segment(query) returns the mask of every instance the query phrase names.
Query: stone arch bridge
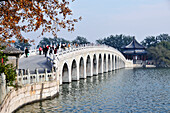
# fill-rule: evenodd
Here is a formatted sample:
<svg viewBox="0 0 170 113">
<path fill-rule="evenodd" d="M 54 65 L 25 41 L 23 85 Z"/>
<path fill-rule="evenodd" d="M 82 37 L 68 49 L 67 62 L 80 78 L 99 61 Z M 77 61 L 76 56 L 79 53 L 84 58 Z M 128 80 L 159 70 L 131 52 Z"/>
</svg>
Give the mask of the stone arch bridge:
<svg viewBox="0 0 170 113">
<path fill-rule="evenodd" d="M 115 49 L 114 48 L 102 45 L 98 46 L 99 45 L 95 46 L 94 45 L 92 46 L 85 46 L 59 52 L 57 54 L 53 55 L 47 57 L 47 61 L 50 65 L 55 67 L 57 74 L 60 78 L 60 84 L 64 83 L 68 83 L 72 81 L 78 80 L 82 78 L 85 78 L 89 76 L 97 75 L 97 74 L 111 71 L 127 67 L 131 67 L 133 66 L 133 62 L 125 59 L 125 58 L 122 54 L 122 53 Z"/>
</svg>

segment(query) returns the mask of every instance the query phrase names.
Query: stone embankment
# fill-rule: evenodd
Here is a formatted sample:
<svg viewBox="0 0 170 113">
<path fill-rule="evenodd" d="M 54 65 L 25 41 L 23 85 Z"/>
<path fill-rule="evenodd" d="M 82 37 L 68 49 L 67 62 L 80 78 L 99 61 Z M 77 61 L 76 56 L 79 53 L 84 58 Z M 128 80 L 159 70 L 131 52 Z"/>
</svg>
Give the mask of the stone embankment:
<svg viewBox="0 0 170 113">
<path fill-rule="evenodd" d="M 1 74 L 1 82 L 0 87 L 1 85 L 1 91 L 0 91 L 2 95 L 1 94 L 0 109 L 0 113 L 10 113 L 21 107 L 26 104 L 32 103 L 33 102 L 42 100 L 51 98 L 57 94 L 59 93 L 59 77 L 56 76 L 55 71 L 52 72 L 54 73 L 49 73 L 41 74 L 37 75 L 36 80 L 37 81 L 31 82 L 34 81 L 30 79 L 35 79 L 36 78 L 32 76 L 36 76 L 35 74 L 33 75 L 29 75 L 30 80 L 29 78 L 26 79 L 23 74 L 22 76 L 23 77 L 17 77 L 21 80 L 17 80 L 20 82 L 21 87 L 15 88 L 9 88 L 4 81 L 5 81 L 5 75 L 3 74 Z M 20 73 L 22 74 L 24 73 Z M 55 79 L 52 79 L 53 78 Z"/>
</svg>

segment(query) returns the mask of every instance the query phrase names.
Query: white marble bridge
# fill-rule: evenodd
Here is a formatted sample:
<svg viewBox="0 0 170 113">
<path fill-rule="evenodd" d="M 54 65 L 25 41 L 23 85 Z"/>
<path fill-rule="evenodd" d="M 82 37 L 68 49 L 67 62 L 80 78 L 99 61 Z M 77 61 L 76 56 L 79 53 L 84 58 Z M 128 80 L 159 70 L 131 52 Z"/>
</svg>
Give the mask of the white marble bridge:
<svg viewBox="0 0 170 113">
<path fill-rule="evenodd" d="M 110 71 L 127 67 L 133 67 L 133 62 L 125 59 L 121 52 L 118 51 L 118 50 L 108 46 L 100 45 L 95 45 L 91 46 L 84 46 L 59 52 L 59 53 L 47 57 L 47 63 L 53 67 L 55 67 L 58 77 L 59 75 L 60 84 L 64 83 L 68 83 L 72 81 L 73 80 L 78 80 L 82 78 L 86 78 L 87 76 L 91 76 Z"/>
</svg>

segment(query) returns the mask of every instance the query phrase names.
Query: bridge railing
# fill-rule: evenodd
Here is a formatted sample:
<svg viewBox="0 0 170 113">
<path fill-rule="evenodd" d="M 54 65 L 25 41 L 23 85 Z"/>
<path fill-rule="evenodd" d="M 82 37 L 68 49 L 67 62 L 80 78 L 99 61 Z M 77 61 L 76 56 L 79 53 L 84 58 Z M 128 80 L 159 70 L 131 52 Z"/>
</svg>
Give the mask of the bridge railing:
<svg viewBox="0 0 170 113">
<path fill-rule="evenodd" d="M 108 48 L 118 52 L 118 53 L 120 52 L 116 49 L 112 47 L 106 45 L 92 44 L 83 44 L 85 45 L 80 45 L 77 47 L 73 46 L 69 48 L 63 49 L 59 49 L 56 54 L 53 54 L 47 55 L 47 63 L 51 66 L 53 66 L 53 63 L 55 59 L 58 59 L 58 55 L 59 56 L 69 53 L 82 50 L 84 49 L 93 48 Z"/>
<path fill-rule="evenodd" d="M 39 70 L 37 69 L 35 70 L 35 74 L 30 74 L 29 69 L 25 70 L 26 69 L 22 69 L 16 70 L 17 74 L 17 83 L 22 86 L 23 85 L 37 83 L 41 82 L 52 81 L 56 79 L 56 70 L 54 69 L 53 68 L 51 72 L 48 72 L 46 68 L 45 68 L 43 73 L 39 73 Z"/>
<path fill-rule="evenodd" d="M 59 50 L 55 55 L 55 56 L 59 56 L 64 54 L 77 51 L 88 48 L 98 48 L 105 47 L 110 48 L 116 51 L 118 51 L 118 50 L 109 46 L 104 45 L 92 44 L 89 44 L 85 45 L 81 45 L 76 48 L 77 47 L 68 48 L 64 50 Z"/>
</svg>

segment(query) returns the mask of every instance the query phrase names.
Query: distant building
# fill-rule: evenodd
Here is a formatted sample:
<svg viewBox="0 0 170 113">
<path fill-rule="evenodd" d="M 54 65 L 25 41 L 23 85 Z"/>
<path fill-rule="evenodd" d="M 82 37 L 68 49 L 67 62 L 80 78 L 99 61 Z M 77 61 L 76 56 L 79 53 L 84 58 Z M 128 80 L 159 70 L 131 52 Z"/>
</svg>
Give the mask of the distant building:
<svg viewBox="0 0 170 113">
<path fill-rule="evenodd" d="M 147 52 L 145 47 L 139 43 L 137 42 L 135 38 L 134 37 L 132 41 L 129 45 L 122 47 L 123 51 L 122 52 L 126 58 L 127 59 L 133 60 L 135 64 L 136 62 L 137 61 L 141 61 L 141 62 L 146 60 L 147 58 Z"/>
</svg>

